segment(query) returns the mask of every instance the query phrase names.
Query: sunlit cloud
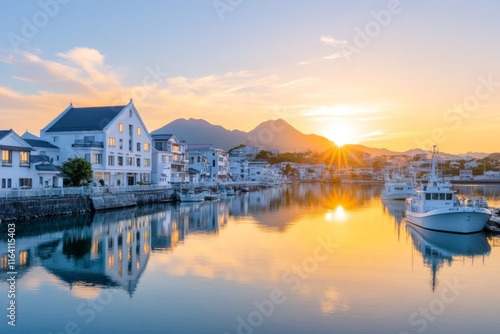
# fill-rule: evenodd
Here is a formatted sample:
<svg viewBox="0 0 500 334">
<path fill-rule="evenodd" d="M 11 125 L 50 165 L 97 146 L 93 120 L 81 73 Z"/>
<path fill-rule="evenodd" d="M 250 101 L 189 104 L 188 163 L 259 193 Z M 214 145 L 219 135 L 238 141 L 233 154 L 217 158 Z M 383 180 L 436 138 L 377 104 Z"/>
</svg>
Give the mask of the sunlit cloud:
<svg viewBox="0 0 500 334">
<path fill-rule="evenodd" d="M 326 44 L 330 45 L 335 46 L 343 44 L 347 44 L 347 41 L 334 38 L 330 36 L 322 36 L 320 39 L 320 41 Z"/>
<path fill-rule="evenodd" d="M 345 57 L 345 54 L 342 52 L 337 52 L 335 53 L 334 53 L 328 56 L 323 57 L 323 59 L 328 60 L 332 60 L 341 58 Z"/>
<path fill-rule="evenodd" d="M 297 65 L 309 65 L 312 63 L 309 61 L 302 61 L 296 64 Z"/>
</svg>

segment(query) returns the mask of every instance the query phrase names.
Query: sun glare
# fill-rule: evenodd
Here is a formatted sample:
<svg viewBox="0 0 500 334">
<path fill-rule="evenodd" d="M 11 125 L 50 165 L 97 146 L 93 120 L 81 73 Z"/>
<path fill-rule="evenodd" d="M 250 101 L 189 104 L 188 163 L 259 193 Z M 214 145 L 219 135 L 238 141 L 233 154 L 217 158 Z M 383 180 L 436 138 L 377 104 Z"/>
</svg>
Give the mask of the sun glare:
<svg viewBox="0 0 500 334">
<path fill-rule="evenodd" d="M 356 136 L 355 132 L 351 126 L 347 125 L 343 125 L 341 126 L 336 126 L 329 129 L 325 136 L 334 142 L 338 146 L 340 147 L 346 144 L 354 144 L 356 141 L 355 135 Z"/>
</svg>

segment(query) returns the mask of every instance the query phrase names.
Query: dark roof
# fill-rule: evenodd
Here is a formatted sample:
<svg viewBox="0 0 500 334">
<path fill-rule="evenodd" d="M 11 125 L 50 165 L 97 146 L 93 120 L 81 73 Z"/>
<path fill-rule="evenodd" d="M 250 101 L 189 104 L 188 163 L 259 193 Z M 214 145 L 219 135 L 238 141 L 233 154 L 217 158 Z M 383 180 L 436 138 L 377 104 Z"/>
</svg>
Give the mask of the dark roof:
<svg viewBox="0 0 500 334">
<path fill-rule="evenodd" d="M 51 171 L 60 172 L 61 170 L 61 168 L 53 165 L 54 164 L 40 164 L 35 166 L 36 170 L 41 171 Z"/>
<path fill-rule="evenodd" d="M 153 139 L 154 140 L 168 140 L 174 135 L 172 134 L 151 134 L 151 136 Z"/>
<path fill-rule="evenodd" d="M 0 130 L 0 139 L 1 139 L 13 130 Z"/>
<path fill-rule="evenodd" d="M 198 170 L 193 168 L 189 168 L 189 174 L 200 174 L 200 170 L 199 172 Z"/>
<path fill-rule="evenodd" d="M 30 145 L 30 146 L 34 147 L 53 148 L 58 149 L 58 147 L 46 141 L 42 140 L 28 139 L 24 139 L 24 138 L 22 139 Z"/>
<path fill-rule="evenodd" d="M 33 149 L 28 147 L 14 146 L 4 145 L 0 145 L 0 149 L 4 150 L 19 151 L 33 151 Z"/>
<path fill-rule="evenodd" d="M 50 157 L 49 157 L 45 155 L 30 155 L 30 161 L 31 163 L 48 162 L 50 163 Z"/>
<path fill-rule="evenodd" d="M 45 132 L 85 131 L 102 130 L 122 111 L 125 106 L 90 107 L 82 108 L 71 108 L 56 122 Z"/>
</svg>

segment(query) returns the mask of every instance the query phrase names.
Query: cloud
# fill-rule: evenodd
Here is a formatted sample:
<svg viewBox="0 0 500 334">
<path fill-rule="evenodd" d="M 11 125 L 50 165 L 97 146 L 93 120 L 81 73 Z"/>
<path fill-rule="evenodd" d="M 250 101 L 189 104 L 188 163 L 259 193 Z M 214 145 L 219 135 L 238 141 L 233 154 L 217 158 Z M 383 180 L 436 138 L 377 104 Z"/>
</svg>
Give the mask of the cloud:
<svg viewBox="0 0 500 334">
<path fill-rule="evenodd" d="M 337 52 L 335 53 L 334 53 L 328 56 L 323 57 L 323 59 L 328 60 L 332 60 L 340 58 L 344 58 L 345 56 L 344 52 Z"/>
<path fill-rule="evenodd" d="M 330 45 L 335 46 L 343 44 L 347 44 L 347 42 L 346 40 L 342 40 L 336 39 L 330 36 L 322 36 L 320 39 L 320 41 L 326 44 Z"/>
<path fill-rule="evenodd" d="M 67 51 L 48 56 L 41 53 L 20 52 L 12 55 L 3 55 L 0 60 L 5 65 L 10 68 L 11 77 L 0 78 L 0 116 L 4 121 L 4 126 L 23 132 L 27 129 L 35 133 L 48 123 L 68 106 L 71 101 L 76 106 L 116 105 L 125 104 L 132 98 L 148 128 L 151 131 L 175 119 L 188 115 L 231 128 L 241 128 L 242 117 L 252 114 L 251 120 L 245 123 L 243 130 L 249 130 L 261 122 L 271 118 L 283 118 L 282 112 L 276 110 L 276 105 L 280 105 L 282 110 L 293 109 L 297 115 L 303 110 L 297 110 L 295 106 L 309 106 L 317 104 L 310 102 L 320 98 L 307 95 L 312 86 L 320 83 L 319 79 L 311 77 L 295 77 L 290 74 L 258 73 L 250 71 L 234 71 L 197 77 L 171 76 L 163 72 L 161 64 L 145 65 L 143 77 L 137 80 L 136 84 L 125 84 L 127 77 L 127 69 L 120 69 L 107 64 L 105 55 L 94 48 L 76 47 Z M 151 75 L 152 71 L 161 75 Z M 316 92 L 321 90 L 312 88 Z"/>
</svg>

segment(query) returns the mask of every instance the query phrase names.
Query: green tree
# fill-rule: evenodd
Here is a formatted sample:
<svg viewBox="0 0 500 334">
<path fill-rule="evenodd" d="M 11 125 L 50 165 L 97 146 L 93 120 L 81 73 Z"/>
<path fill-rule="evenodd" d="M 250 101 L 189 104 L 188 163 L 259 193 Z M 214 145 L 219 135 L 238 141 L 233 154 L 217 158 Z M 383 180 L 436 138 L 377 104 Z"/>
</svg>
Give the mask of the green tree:
<svg viewBox="0 0 500 334">
<path fill-rule="evenodd" d="M 92 175 L 92 171 L 91 164 L 86 160 L 82 158 L 74 157 L 76 158 L 70 158 L 65 162 L 61 165 L 62 172 L 68 176 L 71 180 L 73 186 L 79 186 L 82 181 L 90 179 Z"/>
</svg>

